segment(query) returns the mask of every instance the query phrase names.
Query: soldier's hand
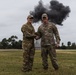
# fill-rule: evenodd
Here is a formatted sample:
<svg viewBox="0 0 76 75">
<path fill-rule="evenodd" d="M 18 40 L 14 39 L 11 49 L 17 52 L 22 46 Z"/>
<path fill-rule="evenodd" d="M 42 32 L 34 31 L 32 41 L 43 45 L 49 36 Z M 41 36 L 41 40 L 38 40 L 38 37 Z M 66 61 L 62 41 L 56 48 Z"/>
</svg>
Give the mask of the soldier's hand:
<svg viewBox="0 0 76 75">
<path fill-rule="evenodd" d="M 59 47 L 59 44 L 56 44 L 56 47 Z"/>
<path fill-rule="evenodd" d="M 36 33 L 35 31 L 35 35 L 38 35 L 37 31 Z"/>
<path fill-rule="evenodd" d="M 37 35 L 33 34 L 33 38 L 37 37 L 35 36 Z"/>
<path fill-rule="evenodd" d="M 39 38 L 39 36 L 36 36 L 35 39 L 38 40 Z"/>
</svg>

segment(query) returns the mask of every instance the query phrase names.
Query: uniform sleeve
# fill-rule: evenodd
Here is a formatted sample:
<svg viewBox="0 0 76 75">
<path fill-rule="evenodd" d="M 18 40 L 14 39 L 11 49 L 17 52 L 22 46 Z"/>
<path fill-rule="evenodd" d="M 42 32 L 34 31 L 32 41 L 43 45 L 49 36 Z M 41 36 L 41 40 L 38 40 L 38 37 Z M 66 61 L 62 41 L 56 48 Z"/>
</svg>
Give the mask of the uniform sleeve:
<svg viewBox="0 0 76 75">
<path fill-rule="evenodd" d="M 39 26 L 37 33 L 36 31 L 37 39 L 40 39 L 42 37 L 40 28 Z"/>
<path fill-rule="evenodd" d="M 60 38 L 58 30 L 56 26 L 54 24 L 53 27 L 53 31 L 55 35 L 56 41 L 59 45 L 61 39 Z"/>
<path fill-rule="evenodd" d="M 21 30 L 23 34 L 24 37 L 27 38 L 34 38 L 35 36 L 35 35 L 30 33 L 27 26 L 22 26 Z"/>
</svg>

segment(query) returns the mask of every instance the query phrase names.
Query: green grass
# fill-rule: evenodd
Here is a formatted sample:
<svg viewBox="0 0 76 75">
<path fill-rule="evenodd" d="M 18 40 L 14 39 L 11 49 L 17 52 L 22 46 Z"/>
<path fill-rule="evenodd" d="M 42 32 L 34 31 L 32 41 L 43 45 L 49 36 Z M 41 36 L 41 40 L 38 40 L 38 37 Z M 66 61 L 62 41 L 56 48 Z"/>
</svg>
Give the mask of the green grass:
<svg viewBox="0 0 76 75">
<path fill-rule="evenodd" d="M 34 62 L 33 69 L 33 71 L 24 73 L 21 71 L 23 58 L 22 56 L 23 52 L 22 50 L 10 50 L 12 51 L 8 50 L 0 50 L 0 75 L 76 75 L 76 50 L 57 50 L 57 57 L 59 65 L 59 67 L 60 67 L 58 71 L 55 71 L 52 66 L 51 63 L 50 59 L 48 59 L 49 61 L 49 69 L 46 71 L 45 72 L 42 68 L 42 63 L 40 50 L 36 50 Z"/>
</svg>

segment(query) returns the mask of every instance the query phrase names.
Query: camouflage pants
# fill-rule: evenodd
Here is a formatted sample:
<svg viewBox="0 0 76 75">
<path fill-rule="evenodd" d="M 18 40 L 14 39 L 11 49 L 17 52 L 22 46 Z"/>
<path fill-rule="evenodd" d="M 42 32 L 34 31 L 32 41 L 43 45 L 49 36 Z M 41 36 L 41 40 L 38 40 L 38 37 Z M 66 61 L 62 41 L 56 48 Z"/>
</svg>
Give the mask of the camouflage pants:
<svg viewBox="0 0 76 75">
<path fill-rule="evenodd" d="M 33 47 L 28 47 L 30 48 L 25 47 L 24 49 L 23 56 L 23 69 L 26 70 L 32 70 L 33 63 L 35 51 L 35 48 Z"/>
<path fill-rule="evenodd" d="M 56 56 L 56 51 L 54 46 L 48 46 L 46 47 L 42 47 L 41 53 L 42 59 L 42 64 L 44 68 L 48 68 L 48 54 L 50 58 L 50 59 L 52 63 L 52 67 L 53 65 L 54 69 L 58 69 L 58 66 Z"/>
</svg>

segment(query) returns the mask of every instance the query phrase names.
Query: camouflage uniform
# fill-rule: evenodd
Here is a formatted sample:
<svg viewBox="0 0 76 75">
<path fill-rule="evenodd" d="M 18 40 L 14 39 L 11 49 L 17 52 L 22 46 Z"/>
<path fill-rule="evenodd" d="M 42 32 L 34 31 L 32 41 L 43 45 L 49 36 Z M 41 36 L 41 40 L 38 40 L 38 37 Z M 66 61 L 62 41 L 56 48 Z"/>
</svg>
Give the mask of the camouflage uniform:
<svg viewBox="0 0 76 75">
<path fill-rule="evenodd" d="M 55 43 L 55 41 L 54 36 L 56 38 L 56 42 L 59 43 L 60 41 L 60 39 L 58 31 L 56 27 L 53 23 L 49 22 L 48 23 L 47 25 L 43 24 L 38 28 L 38 32 L 37 33 L 39 37 L 38 39 L 41 38 L 41 54 L 43 63 L 42 61 L 42 63 L 44 67 L 44 69 L 48 69 L 48 60 L 47 62 L 48 54 L 49 54 L 52 64 L 55 69 L 58 69 L 58 66 L 56 56 Z"/>
<path fill-rule="evenodd" d="M 23 34 L 23 38 L 22 47 L 24 51 L 23 56 L 24 60 L 22 61 L 24 62 L 23 65 L 23 70 L 27 71 L 28 70 L 32 70 L 33 62 L 35 51 L 34 42 L 34 38 L 35 36 L 34 35 L 35 31 L 33 26 L 31 24 L 27 23 L 23 25 L 21 29 L 21 30 Z"/>
</svg>

